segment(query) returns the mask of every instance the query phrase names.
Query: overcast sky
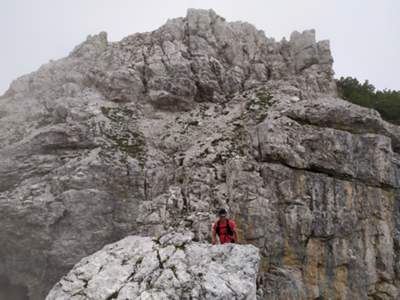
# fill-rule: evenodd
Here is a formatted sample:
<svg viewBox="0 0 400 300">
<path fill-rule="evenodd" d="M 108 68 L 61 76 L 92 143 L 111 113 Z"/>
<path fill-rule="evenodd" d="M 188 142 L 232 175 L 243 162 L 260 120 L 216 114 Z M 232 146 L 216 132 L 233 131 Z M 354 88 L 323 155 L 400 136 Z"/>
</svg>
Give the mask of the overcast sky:
<svg viewBox="0 0 400 300">
<path fill-rule="evenodd" d="M 101 31 L 107 31 L 110 40 L 116 41 L 132 33 L 154 30 L 166 22 L 168 18 L 185 16 L 187 8 L 211 8 L 229 21 L 246 21 L 265 31 L 266 35 L 279 41 L 283 36 L 288 37 L 293 30 L 316 29 L 317 39 L 329 39 L 335 61 L 333 66 L 337 76 L 353 76 L 363 81 L 367 79 L 378 88 L 400 89 L 400 0 L 245 0 L 128 0 L 0 0 L 0 94 L 5 92 L 12 80 L 22 75 L 33 71 L 51 59 L 64 57 L 90 34 L 95 34 Z"/>
</svg>

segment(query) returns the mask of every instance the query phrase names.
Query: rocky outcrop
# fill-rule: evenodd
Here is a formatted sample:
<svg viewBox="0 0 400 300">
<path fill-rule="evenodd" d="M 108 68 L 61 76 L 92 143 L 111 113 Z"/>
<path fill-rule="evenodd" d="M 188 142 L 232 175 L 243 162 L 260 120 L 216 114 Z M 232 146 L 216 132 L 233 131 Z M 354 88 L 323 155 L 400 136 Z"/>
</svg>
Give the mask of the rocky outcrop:
<svg viewBox="0 0 400 300">
<path fill-rule="evenodd" d="M 80 261 L 50 292 L 45 300 L 78 299 L 95 299 L 99 300 L 116 299 L 177 299 L 256 299 L 256 282 L 259 260 L 258 249 L 250 245 L 226 245 L 214 246 L 193 242 L 191 233 L 178 234 L 173 233 L 164 235 L 157 239 L 134 236 L 129 236 L 118 242 L 107 246 L 94 254 Z"/>
<path fill-rule="evenodd" d="M 161 28 L 149 33 L 135 34 L 115 43 L 109 43 L 105 33 L 90 37 L 67 57 L 43 66 L 36 72 L 17 79 L 0 99 L 0 272 L 1 280 L 11 292 L 18 286 L 32 300 L 42 300 L 53 285 L 81 259 L 129 235 L 156 236 L 170 229 L 191 231 L 196 241 L 210 241 L 210 226 L 217 208 L 226 207 L 237 222 L 240 239 L 260 248 L 261 258 L 258 286 L 260 299 L 396 299 L 399 294 L 399 178 L 400 128 L 382 120 L 377 112 L 351 104 L 337 98 L 332 69 L 332 59 L 327 41 L 316 42 L 314 30 L 293 33 L 289 41 L 275 42 L 248 23 L 227 22 L 212 11 L 189 10 L 186 17 L 170 20 Z"/>
</svg>

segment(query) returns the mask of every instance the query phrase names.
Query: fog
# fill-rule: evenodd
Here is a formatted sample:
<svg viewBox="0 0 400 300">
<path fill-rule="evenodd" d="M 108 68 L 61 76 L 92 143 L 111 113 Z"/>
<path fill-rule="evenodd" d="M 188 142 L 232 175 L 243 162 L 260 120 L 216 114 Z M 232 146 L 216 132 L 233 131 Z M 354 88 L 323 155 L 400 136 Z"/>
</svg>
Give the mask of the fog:
<svg viewBox="0 0 400 300">
<path fill-rule="evenodd" d="M 21 286 L 16 285 L 12 285 L 7 279 L 1 276 L 0 277 L 0 300 L 29 300 L 27 293 L 28 293 L 26 288 Z"/>
</svg>

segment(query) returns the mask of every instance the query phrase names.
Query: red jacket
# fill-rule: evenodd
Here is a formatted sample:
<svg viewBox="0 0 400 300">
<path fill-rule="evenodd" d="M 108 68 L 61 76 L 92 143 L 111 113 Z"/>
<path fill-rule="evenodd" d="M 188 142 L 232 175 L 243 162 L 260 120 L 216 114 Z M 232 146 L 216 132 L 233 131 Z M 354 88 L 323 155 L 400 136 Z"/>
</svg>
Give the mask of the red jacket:
<svg viewBox="0 0 400 300">
<path fill-rule="evenodd" d="M 219 221 L 219 239 L 221 244 L 230 243 L 234 242 L 234 235 L 228 235 L 227 230 L 227 222 L 225 221 Z M 233 220 L 229 220 L 229 225 L 231 230 L 234 232 L 236 228 L 236 225 L 234 221 Z M 216 229 L 218 221 L 217 222 L 213 224 L 213 230 L 216 231 Z"/>
</svg>

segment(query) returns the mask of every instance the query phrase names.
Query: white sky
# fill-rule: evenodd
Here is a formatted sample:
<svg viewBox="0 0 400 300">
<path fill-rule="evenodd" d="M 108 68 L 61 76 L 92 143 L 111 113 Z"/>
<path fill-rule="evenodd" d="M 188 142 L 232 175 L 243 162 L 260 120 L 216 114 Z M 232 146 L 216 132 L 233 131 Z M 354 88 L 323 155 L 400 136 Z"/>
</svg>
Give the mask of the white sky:
<svg viewBox="0 0 400 300">
<path fill-rule="evenodd" d="M 110 40 L 115 41 L 135 32 L 151 31 L 165 23 L 168 18 L 186 16 L 186 8 L 211 8 L 229 21 L 246 21 L 265 31 L 267 36 L 280 40 L 283 36 L 288 37 L 292 31 L 315 28 L 318 40 L 329 39 L 335 61 L 334 66 L 336 77 L 345 76 L 353 76 L 362 81 L 367 79 L 378 88 L 400 89 L 400 10 L 400 0 L 235 0 L 78 0 L 0 0 L 0 95 L 6 90 L 13 79 L 37 69 L 43 63 L 66 56 L 75 46 L 85 40 L 87 35 L 107 30 Z"/>
</svg>

